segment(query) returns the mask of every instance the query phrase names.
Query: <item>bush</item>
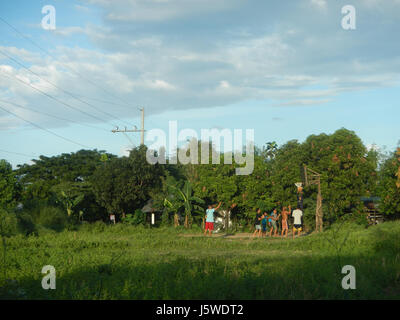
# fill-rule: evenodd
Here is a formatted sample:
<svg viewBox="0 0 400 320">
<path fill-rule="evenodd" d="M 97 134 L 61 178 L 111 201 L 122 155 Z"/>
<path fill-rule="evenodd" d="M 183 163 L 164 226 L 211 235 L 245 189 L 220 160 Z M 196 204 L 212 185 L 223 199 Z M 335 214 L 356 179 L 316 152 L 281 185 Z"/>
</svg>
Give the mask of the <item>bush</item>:
<svg viewBox="0 0 400 320">
<path fill-rule="evenodd" d="M 37 234 L 37 229 L 32 217 L 32 216 L 25 212 L 20 212 L 16 215 L 18 222 L 18 228 L 19 232 L 25 235 Z"/>
<path fill-rule="evenodd" d="M 10 237 L 16 234 L 18 229 L 17 226 L 18 226 L 18 222 L 15 214 L 7 211 L 3 209 L 0 209 L 0 236 L 3 237 Z"/>
<path fill-rule="evenodd" d="M 171 222 L 170 221 L 169 214 L 168 210 L 164 210 L 161 217 L 161 225 L 164 226 L 170 226 Z"/>
<path fill-rule="evenodd" d="M 85 221 L 78 227 L 79 231 L 91 233 L 100 233 L 105 231 L 107 226 L 108 225 L 101 220 L 99 220 L 97 221 L 92 223 L 88 222 L 85 222 Z"/>
<path fill-rule="evenodd" d="M 43 208 L 40 212 L 40 214 L 38 220 L 38 224 L 40 224 L 45 227 L 48 228 L 52 229 L 56 231 L 60 231 L 65 228 L 65 227 L 67 223 L 67 217 L 63 210 L 59 209 L 61 208 L 47 206 Z"/>
<path fill-rule="evenodd" d="M 106 228 L 106 224 L 103 221 L 99 220 L 95 222 L 92 226 L 92 230 L 90 230 L 94 233 L 97 233 L 104 232 Z"/>
<path fill-rule="evenodd" d="M 65 227 L 68 231 L 77 231 L 80 224 L 80 222 L 76 217 L 72 216 L 67 217 Z"/>
<path fill-rule="evenodd" d="M 145 213 L 139 209 L 138 209 L 136 210 L 135 210 L 134 214 L 127 214 L 124 219 L 123 217 L 121 220 L 123 223 L 133 225 L 144 225 L 146 221 L 146 213 Z"/>
</svg>

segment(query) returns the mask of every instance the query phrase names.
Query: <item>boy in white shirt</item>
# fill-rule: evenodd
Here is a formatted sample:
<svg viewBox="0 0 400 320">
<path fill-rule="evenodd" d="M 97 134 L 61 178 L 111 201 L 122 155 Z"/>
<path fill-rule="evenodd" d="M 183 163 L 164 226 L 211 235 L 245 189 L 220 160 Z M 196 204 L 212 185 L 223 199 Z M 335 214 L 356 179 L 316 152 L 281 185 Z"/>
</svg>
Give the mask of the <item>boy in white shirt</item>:
<svg viewBox="0 0 400 320">
<path fill-rule="evenodd" d="M 302 228 L 302 224 L 301 219 L 303 215 L 303 213 L 300 209 L 298 205 L 296 209 L 296 210 L 293 211 L 292 216 L 294 219 L 293 234 L 293 238 L 294 240 L 295 232 L 298 231 L 298 236 L 302 235 L 301 234 Z"/>
</svg>

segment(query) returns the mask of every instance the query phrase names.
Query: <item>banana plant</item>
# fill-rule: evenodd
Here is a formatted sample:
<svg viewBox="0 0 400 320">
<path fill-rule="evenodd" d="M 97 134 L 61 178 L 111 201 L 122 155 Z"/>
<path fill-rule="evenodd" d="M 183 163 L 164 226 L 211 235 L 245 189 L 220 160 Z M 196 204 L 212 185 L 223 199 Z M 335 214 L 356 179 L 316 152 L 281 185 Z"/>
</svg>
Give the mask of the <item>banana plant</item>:
<svg viewBox="0 0 400 320">
<path fill-rule="evenodd" d="M 79 195 L 75 197 L 69 196 L 63 191 L 61 191 L 61 197 L 59 197 L 59 201 L 63 204 L 67 211 L 67 215 L 70 216 L 73 214 L 73 209 L 83 200 L 84 196 L 83 194 Z"/>
<path fill-rule="evenodd" d="M 166 197 L 164 200 L 164 207 L 167 208 L 168 208 L 168 212 L 174 212 L 174 225 L 175 227 L 179 226 L 179 218 L 177 213 L 179 208 L 179 206 L 174 202 L 169 201 Z"/>
<path fill-rule="evenodd" d="M 197 213 L 201 213 L 203 209 L 199 204 L 204 204 L 204 200 L 195 196 L 193 196 L 193 192 L 191 184 L 189 181 L 186 181 L 184 186 L 181 191 L 178 187 L 171 185 L 167 185 L 174 190 L 175 198 L 174 196 L 175 202 L 173 203 L 165 198 L 164 204 L 170 208 L 177 211 L 183 208 L 185 215 L 185 222 L 184 224 L 187 229 L 192 223 L 193 214 Z"/>
</svg>

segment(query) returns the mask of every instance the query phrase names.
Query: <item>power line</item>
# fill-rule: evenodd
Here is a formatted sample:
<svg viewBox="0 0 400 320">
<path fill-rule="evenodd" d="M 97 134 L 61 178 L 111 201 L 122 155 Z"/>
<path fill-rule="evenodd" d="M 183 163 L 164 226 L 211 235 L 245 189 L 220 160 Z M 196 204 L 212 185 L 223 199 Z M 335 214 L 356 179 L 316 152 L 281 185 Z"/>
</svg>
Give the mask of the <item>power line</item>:
<svg viewBox="0 0 400 320">
<path fill-rule="evenodd" d="M 91 149 L 89 147 L 82 144 L 78 142 L 76 142 L 68 138 L 66 138 L 45 128 L 40 126 L 33 122 L 29 120 L 27 120 L 20 116 L 12 112 L 1 106 L 0 105 L 0 109 L 28 123 L 29 123 L 37 128 L 45 131 L 51 134 L 68 142 L 78 145 L 87 149 Z"/>
<path fill-rule="evenodd" d="M 127 106 L 122 104 L 110 101 L 100 99 L 91 97 L 88 97 L 83 95 L 77 94 L 75 92 L 75 95 L 79 97 L 79 96 L 88 100 L 91 100 L 107 104 L 109 104 L 117 106 L 126 108 Z"/>
<path fill-rule="evenodd" d="M 74 107 L 69 104 L 62 101 L 43 91 L 22 80 L 17 77 L 11 77 L 7 75 L 4 73 L 1 74 L 6 77 L 17 80 L 25 85 L 26 85 L 30 87 L 43 94 L 49 98 L 68 107 L 72 109 L 88 116 L 97 120 L 101 122 L 105 122 L 104 119 L 102 119 L 96 116 L 85 111 L 81 110 L 78 108 Z"/>
<path fill-rule="evenodd" d="M 115 98 L 119 99 L 121 101 L 127 106 L 129 107 L 129 104 L 121 98 L 120 97 L 109 92 L 105 89 L 89 79 L 85 78 L 82 74 L 77 71 L 73 69 L 72 69 L 65 64 L 61 62 L 60 62 L 66 69 L 77 75 L 94 86 L 100 89 L 104 92 Z M 47 55 L 51 57 L 56 60 L 58 59 L 49 52 L 43 48 L 34 41 L 22 33 L 9 23 L 4 18 L 0 17 L 0 20 L 7 25 L 13 30 L 20 36 L 25 39 L 31 43 L 36 47 Z"/>
<path fill-rule="evenodd" d="M 35 112 L 39 114 L 45 115 L 56 119 L 64 121 L 69 122 L 75 123 L 82 126 L 86 126 L 92 128 L 103 131 L 108 132 L 108 130 L 94 126 L 88 124 L 84 124 L 77 121 L 72 120 L 61 117 L 46 113 L 47 112 L 38 111 L 34 109 L 26 107 L 11 101 L 0 99 L 1 102 L 10 104 L 20 108 Z"/>
<path fill-rule="evenodd" d="M 125 100 L 118 96 L 110 92 L 89 79 L 85 78 L 82 74 L 66 65 L 66 64 L 59 61 L 60 64 L 64 66 L 64 68 L 68 70 L 96 87 L 100 89 L 105 93 L 123 102 L 126 107 L 131 108 Z M 57 60 L 57 58 L 30 38 L 26 36 L 16 28 L 9 23 L 4 18 L 0 17 L 0 20 L 4 23 L 20 36 L 24 39 L 28 41 L 41 51 L 55 60 Z M 80 112 L 90 116 L 94 118 L 100 119 L 99 118 L 89 114 L 85 112 L 75 108 L 55 98 L 48 94 L 17 78 L 15 78 L 24 84 L 29 86 L 47 96 L 52 99 L 69 107 Z M 142 128 L 142 137 L 141 141 L 143 144 L 143 138 L 144 128 Z M 123 106 L 119 104 L 115 105 Z M 26 69 L 30 71 L 30 69 Z M 52 82 L 46 81 L 50 83 Z M 128 122 L 122 121 L 126 123 Z"/>
<path fill-rule="evenodd" d="M 30 157 L 35 157 L 35 156 L 22 153 L 10 151 L 5 150 L 1 149 L 0 148 L 0 152 L 12 154 L 19 155 L 25 157 L 32 158 Z"/>
<path fill-rule="evenodd" d="M 38 74 L 30 69 L 25 65 L 1 50 L 0 49 L 0 53 L 9 59 L 13 61 L 26 70 L 36 76 L 40 79 L 48 83 L 54 87 L 68 95 L 82 103 L 83 103 L 100 112 L 105 114 L 110 117 L 116 120 L 124 122 L 129 125 L 128 123 L 109 113 L 104 111 L 89 103 L 79 98 L 75 95 L 68 91 L 60 87 L 52 82 L 47 80 L 43 78 Z"/>
</svg>

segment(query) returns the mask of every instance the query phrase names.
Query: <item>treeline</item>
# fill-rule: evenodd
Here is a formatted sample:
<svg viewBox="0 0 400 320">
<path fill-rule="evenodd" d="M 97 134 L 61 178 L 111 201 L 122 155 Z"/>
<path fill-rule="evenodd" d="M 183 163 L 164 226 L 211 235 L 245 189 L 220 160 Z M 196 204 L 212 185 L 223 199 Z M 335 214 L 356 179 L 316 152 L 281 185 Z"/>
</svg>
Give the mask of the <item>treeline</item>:
<svg viewBox="0 0 400 320">
<path fill-rule="evenodd" d="M 220 156 L 220 164 L 195 165 L 149 164 L 146 159 L 146 147 L 142 146 L 131 150 L 129 157 L 119 157 L 99 150 L 81 150 L 75 153 L 49 157 L 43 156 L 14 170 L 6 160 L 0 160 L 0 204 L 2 208 L 16 213 L 21 223 L 27 226 L 37 224 L 55 228 L 83 221 L 108 220 L 109 214 L 115 214 L 118 221 L 141 223 L 145 220 L 140 209 L 151 201 L 150 206 L 162 214 L 162 224 L 182 224 L 188 226 L 201 223 L 206 205 L 222 201 L 222 209 L 231 212 L 231 216 L 237 224 L 251 223 L 257 207 L 264 210 L 296 204 L 296 189 L 293 183 L 301 181 L 301 168 L 304 164 L 321 174 L 324 218 L 326 222 L 332 222 L 342 216 L 364 219 L 361 197 L 380 196 L 380 210 L 388 216 L 397 217 L 400 211 L 400 149 L 384 157 L 375 150 L 368 150 L 354 132 L 341 128 L 332 134 L 311 135 L 303 143 L 293 140 L 279 146 L 272 141 L 261 148 L 255 148 L 254 170 L 251 175 L 240 176 L 235 174 L 236 164 L 224 164 L 224 154 Z M 317 191 L 316 187 L 307 187 L 304 191 L 305 218 L 311 229 L 313 224 Z"/>
</svg>

